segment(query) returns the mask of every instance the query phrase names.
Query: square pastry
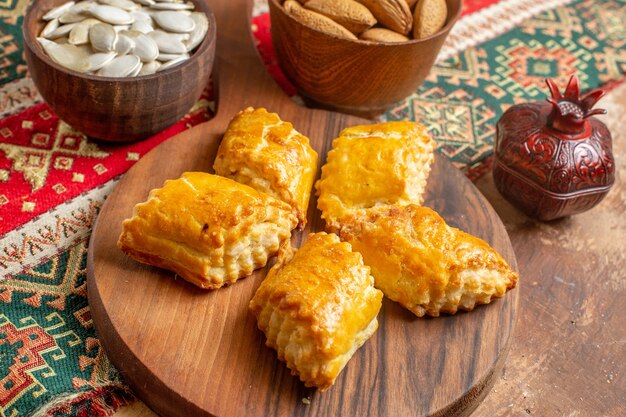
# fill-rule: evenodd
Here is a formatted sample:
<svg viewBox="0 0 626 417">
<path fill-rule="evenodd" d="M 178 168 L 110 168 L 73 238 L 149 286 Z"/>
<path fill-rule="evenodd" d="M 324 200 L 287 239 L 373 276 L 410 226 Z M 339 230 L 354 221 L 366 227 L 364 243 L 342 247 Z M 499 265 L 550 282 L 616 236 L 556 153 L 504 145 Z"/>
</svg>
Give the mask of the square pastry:
<svg viewBox="0 0 626 417">
<path fill-rule="evenodd" d="M 421 204 L 434 154 L 435 144 L 423 125 L 412 122 L 386 122 L 388 123 L 357 126 L 344 129 L 333 142 L 332 149 L 328 154 L 326 163 L 322 168 L 321 178 L 316 184 L 318 196 L 318 206 L 326 223 L 328 231 L 338 231 L 342 218 L 346 216 L 364 215 L 368 209 L 393 205 Z"/>
<path fill-rule="evenodd" d="M 373 280 L 359 253 L 352 251 L 349 243 L 341 242 L 336 235 L 323 233 L 312 234 L 296 253 L 287 242 L 282 248 L 277 261 L 261 284 L 250 303 L 250 309 L 256 316 L 259 329 L 265 333 L 268 346 L 277 350 L 279 359 L 286 362 L 294 375 L 298 375 L 307 387 L 314 386 L 324 390 L 330 387 L 353 354 L 378 329 L 377 315 L 381 307 L 382 293 L 373 287 Z"/>
<path fill-rule="evenodd" d="M 179 179 L 166 181 L 162 188 L 151 190 L 148 201 L 135 205 L 132 218 L 125 220 L 118 244 L 123 252 L 140 262 L 168 269 L 201 288 L 214 289 L 233 282 L 252 273 L 254 269 L 265 266 L 269 257 L 276 254 L 281 244 L 290 240 L 291 230 L 297 226 L 297 219 L 288 204 L 230 179 L 201 172 L 185 172 Z"/>
<path fill-rule="evenodd" d="M 442 313 L 455 314 L 459 309 L 471 310 L 478 304 L 489 304 L 494 297 L 503 297 L 507 290 L 516 287 L 518 275 L 490 245 L 481 239 L 450 226 L 431 208 L 414 205 L 369 211 L 367 217 L 359 216 L 345 221 L 340 232 L 341 239 L 352 244 L 353 250 L 361 252 L 365 264 L 371 267 L 376 286 L 389 298 L 399 303 L 419 317 L 425 315 L 438 316 Z"/>
<path fill-rule="evenodd" d="M 268 112 L 263 108 L 247 108 L 234 117 L 226 131 L 217 153 L 213 168 L 217 174 L 230 178 L 289 203 L 298 218 L 300 230 L 305 226 L 309 200 L 317 168 L 317 153 L 311 148 L 308 138 L 295 130 L 291 123 L 282 121 L 277 114 Z"/>
</svg>

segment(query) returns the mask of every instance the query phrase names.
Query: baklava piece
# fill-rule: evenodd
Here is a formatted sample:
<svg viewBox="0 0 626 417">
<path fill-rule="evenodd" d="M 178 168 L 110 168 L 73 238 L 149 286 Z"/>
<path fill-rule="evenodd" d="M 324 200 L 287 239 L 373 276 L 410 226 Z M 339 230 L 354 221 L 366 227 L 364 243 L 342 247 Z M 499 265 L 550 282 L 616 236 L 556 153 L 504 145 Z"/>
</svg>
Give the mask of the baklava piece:
<svg viewBox="0 0 626 417">
<path fill-rule="evenodd" d="M 315 386 L 322 390 L 330 387 L 353 354 L 375 331 L 378 325 L 377 317 L 382 301 L 382 293 L 374 287 L 369 268 L 363 265 L 361 254 L 352 251 L 349 243 L 341 242 L 336 235 L 323 233 L 310 234 L 307 241 L 296 253 L 287 242 L 281 249 L 276 265 L 274 265 L 250 302 L 249 308 L 256 316 L 259 329 L 265 333 L 268 346 L 276 350 L 281 361 L 285 361 L 289 369 L 309 387 Z"/>
<path fill-rule="evenodd" d="M 393 205 L 422 204 L 427 180 L 434 157 L 435 144 L 423 125 L 412 122 L 386 122 L 388 123 L 357 126 L 344 129 L 333 142 L 332 149 L 328 154 L 326 163 L 322 168 L 321 178 L 316 185 L 318 196 L 318 206 L 326 223 L 328 231 L 338 231 L 342 217 L 366 213 L 368 209 Z"/>
<path fill-rule="evenodd" d="M 300 230 L 306 225 L 307 210 L 312 187 L 316 175 L 317 161 L 317 154 L 310 146 L 309 139 L 295 130 L 291 123 L 282 121 L 277 114 L 268 112 L 263 108 L 247 108 L 234 117 L 227 129 L 219 148 L 214 164 L 216 174 L 227 177 L 278 198 L 292 206 L 299 220 Z"/>
<path fill-rule="evenodd" d="M 341 239 L 351 243 L 354 250 L 361 252 L 365 264 L 370 266 L 377 287 L 389 298 L 396 301 L 419 317 L 426 315 L 437 317 L 442 313 L 454 314 L 459 309 L 471 311 L 477 304 L 487 304 L 495 297 L 502 297 L 508 289 L 515 288 L 518 276 L 500 255 L 483 240 L 450 226 L 434 211 L 426 207 L 409 205 L 370 212 L 367 217 L 357 217 L 343 224 L 340 234 Z"/>
<path fill-rule="evenodd" d="M 179 179 L 166 181 L 162 188 L 152 190 L 147 201 L 136 205 L 132 218 L 125 220 L 118 244 L 122 251 L 140 262 L 168 269 L 201 288 L 215 289 L 234 282 L 238 279 L 249 275 L 256 269 L 266 265 L 268 258 L 276 254 L 281 244 L 290 239 L 291 231 L 298 223 L 289 205 L 275 198 L 229 179 L 201 172 L 185 172 Z"/>
</svg>

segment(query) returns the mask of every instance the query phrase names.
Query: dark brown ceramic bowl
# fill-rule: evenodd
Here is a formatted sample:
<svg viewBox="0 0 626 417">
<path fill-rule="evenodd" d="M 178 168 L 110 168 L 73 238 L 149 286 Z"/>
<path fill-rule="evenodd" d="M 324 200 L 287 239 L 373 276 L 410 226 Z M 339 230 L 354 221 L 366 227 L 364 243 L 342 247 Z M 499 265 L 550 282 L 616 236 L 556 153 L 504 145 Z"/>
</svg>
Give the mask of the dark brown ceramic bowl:
<svg viewBox="0 0 626 417">
<path fill-rule="evenodd" d="M 427 76 L 445 39 L 461 13 L 462 0 L 447 0 L 448 14 L 445 26 L 437 33 L 429 37 L 402 43 L 382 43 L 338 38 L 301 24 L 286 12 L 281 5 L 283 0 L 269 0 L 272 38 L 278 61 L 286 76 L 297 88 L 300 94 L 321 107 L 364 116 L 372 116 L 382 113 L 385 109 L 414 92 Z"/>
<path fill-rule="evenodd" d="M 68 0 L 39 0 L 32 3 L 26 14 L 23 25 L 23 33 L 26 59 L 31 76 L 42 97 L 59 117 L 76 129 L 91 137 L 114 142 L 125 142 L 143 139 L 159 132 L 180 120 L 194 104 L 208 84 L 215 53 L 215 18 L 205 2 L 201 0 L 192 0 L 198 10 L 206 14 L 209 21 L 209 29 L 206 37 L 193 54 L 190 59 L 179 65 L 155 74 L 139 77 L 117 78 L 102 77 L 75 72 L 57 64 L 50 59 L 36 40 L 44 25 L 41 17 L 52 8 Z"/>
</svg>

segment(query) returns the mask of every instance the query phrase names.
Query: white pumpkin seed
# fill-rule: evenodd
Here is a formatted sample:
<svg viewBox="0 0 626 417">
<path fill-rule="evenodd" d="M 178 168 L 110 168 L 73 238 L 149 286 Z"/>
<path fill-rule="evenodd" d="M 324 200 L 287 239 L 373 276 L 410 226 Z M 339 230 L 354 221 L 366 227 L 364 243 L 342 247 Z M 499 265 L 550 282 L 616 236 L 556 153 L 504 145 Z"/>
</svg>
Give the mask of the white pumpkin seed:
<svg viewBox="0 0 626 417">
<path fill-rule="evenodd" d="M 89 31 L 91 27 L 96 24 L 100 23 L 97 19 L 89 18 L 79 23 L 70 31 L 69 36 L 69 43 L 76 45 L 81 45 L 89 43 Z"/>
<path fill-rule="evenodd" d="M 143 75 L 150 75 L 155 73 L 162 64 L 160 62 L 156 61 L 150 61 L 152 62 L 144 63 L 138 75 L 142 76 Z"/>
<path fill-rule="evenodd" d="M 145 11 L 143 10 L 145 9 L 139 9 L 141 10 L 136 10 L 131 12 L 131 16 L 135 19 L 135 22 L 140 21 L 152 21 L 150 14 Z"/>
<path fill-rule="evenodd" d="M 180 64 L 190 58 L 182 56 L 181 57 L 173 60 L 168 61 L 162 64 L 157 70 L 157 72 L 160 72 L 168 69 Z"/>
<path fill-rule="evenodd" d="M 59 27 L 59 22 L 58 18 L 56 18 L 51 20 L 46 24 L 44 28 L 40 34 L 41 37 L 45 37 L 46 38 Z"/>
<path fill-rule="evenodd" d="M 155 21 L 160 27 L 166 31 L 178 33 L 185 33 L 192 32 L 195 27 L 195 22 L 191 17 L 183 15 L 175 11 L 160 11 L 162 12 L 155 13 L 153 17 Z"/>
<path fill-rule="evenodd" d="M 135 43 L 135 47 L 133 51 L 133 54 L 138 56 L 143 62 L 150 62 L 155 60 L 159 55 L 159 51 L 158 46 L 155 40 L 149 36 L 140 32 L 134 31 L 124 31 L 123 34 L 133 39 Z"/>
<path fill-rule="evenodd" d="M 158 2 L 151 6 L 149 6 L 153 9 L 158 10 L 169 10 L 173 11 L 192 10 L 194 9 L 194 5 L 191 3 L 184 3 L 162 2 Z"/>
<path fill-rule="evenodd" d="M 130 74 L 129 75 L 130 77 L 134 77 L 138 75 L 140 72 L 143 66 L 143 62 L 140 62 L 139 64 L 134 71 Z"/>
<path fill-rule="evenodd" d="M 186 52 L 187 48 L 181 39 L 175 34 L 171 34 L 158 30 L 153 31 L 148 34 L 157 44 L 160 52 L 165 53 L 181 54 Z"/>
<path fill-rule="evenodd" d="M 136 69 L 141 63 L 140 59 L 134 55 L 126 55 L 117 57 L 112 60 L 100 69 L 97 74 L 102 76 L 119 78 L 120 77 L 126 77 L 133 73 Z"/>
<path fill-rule="evenodd" d="M 136 4 L 137 3 L 140 4 L 144 6 L 150 6 L 156 3 L 155 2 L 154 0 L 134 0 Z"/>
<path fill-rule="evenodd" d="M 115 31 L 119 33 L 119 32 L 128 30 L 130 29 L 130 25 L 114 25 L 113 27 Z"/>
<path fill-rule="evenodd" d="M 183 54 L 170 54 L 160 53 L 156 58 L 158 61 L 165 62 L 181 58 L 187 58 L 187 59 L 191 56 L 187 53 Z"/>
<path fill-rule="evenodd" d="M 129 37 L 118 33 L 118 37 L 114 47 L 114 51 L 119 55 L 125 55 L 131 52 L 135 47 L 135 41 Z"/>
<path fill-rule="evenodd" d="M 60 23 L 64 24 L 81 22 L 87 18 L 87 16 L 79 13 L 74 13 L 70 11 L 69 11 L 65 13 L 59 18 Z"/>
<path fill-rule="evenodd" d="M 69 12 L 77 14 L 81 14 L 85 12 L 95 5 L 96 3 L 95 1 L 89 0 L 87 1 L 80 1 L 74 5 L 70 8 Z"/>
<path fill-rule="evenodd" d="M 36 38 L 40 43 L 50 58 L 58 64 L 69 69 L 80 72 L 86 72 L 88 69 L 88 55 L 82 49 L 70 44 L 59 44 L 44 38 Z"/>
<path fill-rule="evenodd" d="M 150 21 L 138 21 L 136 20 L 130 27 L 131 30 L 139 31 L 140 32 L 146 34 L 154 30 L 154 28 Z"/>
<path fill-rule="evenodd" d="M 115 52 L 108 52 L 106 53 L 94 53 L 90 55 L 88 59 L 89 63 L 89 71 L 91 72 L 99 70 L 110 62 L 117 56 Z"/>
<path fill-rule="evenodd" d="M 134 18 L 126 11 L 119 8 L 107 5 L 96 4 L 87 11 L 89 13 L 93 16 L 107 23 L 114 25 L 125 25 L 134 23 Z"/>
<path fill-rule="evenodd" d="M 190 34 L 189 40 L 185 41 L 188 51 L 192 51 L 194 49 L 202 42 L 206 35 L 208 31 L 209 22 L 207 17 L 204 13 L 200 12 L 193 12 L 190 17 L 195 23 L 195 28 Z"/>
<path fill-rule="evenodd" d="M 63 37 L 67 36 L 71 31 L 78 23 L 72 23 L 70 24 L 62 25 L 57 28 L 46 36 L 44 37 L 47 39 L 52 40 Z"/>
<path fill-rule="evenodd" d="M 70 1 L 68 2 L 63 4 L 59 6 L 52 9 L 44 15 L 42 19 L 46 21 L 47 21 L 58 18 L 71 8 L 75 3 L 74 1 Z"/>
<path fill-rule="evenodd" d="M 140 5 L 139 5 L 134 2 L 130 0 L 98 0 L 99 4 L 107 5 L 119 8 L 130 12 L 131 11 L 136 10 L 140 8 Z"/>
<path fill-rule="evenodd" d="M 92 26 L 89 31 L 89 39 L 94 50 L 100 52 L 110 52 L 114 50 L 117 39 L 118 34 L 111 25 L 104 23 L 99 23 Z"/>
</svg>

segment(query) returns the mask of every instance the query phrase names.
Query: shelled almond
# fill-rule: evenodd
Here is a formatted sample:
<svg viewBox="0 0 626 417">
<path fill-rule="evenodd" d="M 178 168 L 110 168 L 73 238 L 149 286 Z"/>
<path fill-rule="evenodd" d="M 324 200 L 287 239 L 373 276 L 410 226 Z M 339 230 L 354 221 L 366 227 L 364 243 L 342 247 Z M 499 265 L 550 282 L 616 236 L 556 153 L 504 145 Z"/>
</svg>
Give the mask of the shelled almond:
<svg viewBox="0 0 626 417">
<path fill-rule="evenodd" d="M 286 0 L 283 4 L 284 9 L 292 16 L 303 24 L 330 35 L 348 39 L 358 39 L 377 42 L 395 43 L 424 38 L 432 35 L 442 29 L 445 24 L 448 12 L 446 0 L 297 0 Z"/>
</svg>

